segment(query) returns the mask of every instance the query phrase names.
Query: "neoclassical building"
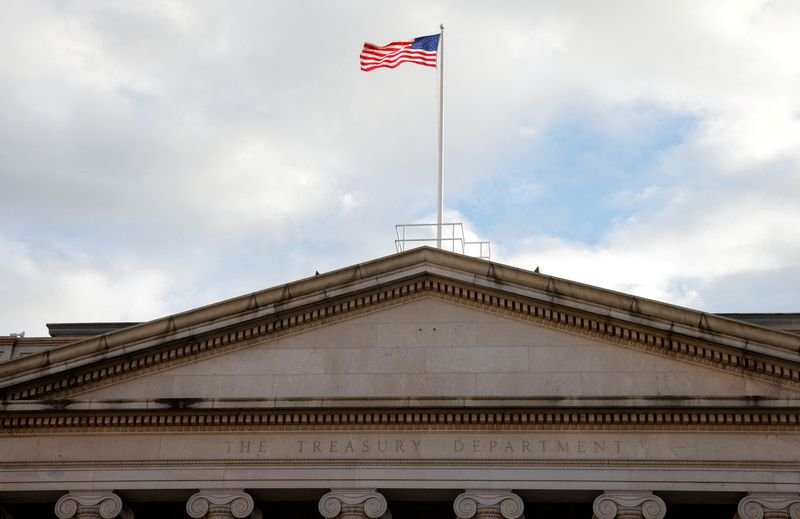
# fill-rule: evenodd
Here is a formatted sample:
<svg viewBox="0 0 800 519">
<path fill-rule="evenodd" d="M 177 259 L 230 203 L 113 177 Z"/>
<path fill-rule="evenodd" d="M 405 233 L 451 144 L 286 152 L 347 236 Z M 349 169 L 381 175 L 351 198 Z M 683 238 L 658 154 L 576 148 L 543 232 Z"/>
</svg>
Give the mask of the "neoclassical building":
<svg viewBox="0 0 800 519">
<path fill-rule="evenodd" d="M 52 338 L 2 338 L 0 365 L 0 518 L 141 518 L 520 518 L 800 518 L 800 336 L 785 319 L 761 315 L 761 325 L 665 304 L 430 248 L 420 248 L 141 324 L 52 326 Z"/>
</svg>

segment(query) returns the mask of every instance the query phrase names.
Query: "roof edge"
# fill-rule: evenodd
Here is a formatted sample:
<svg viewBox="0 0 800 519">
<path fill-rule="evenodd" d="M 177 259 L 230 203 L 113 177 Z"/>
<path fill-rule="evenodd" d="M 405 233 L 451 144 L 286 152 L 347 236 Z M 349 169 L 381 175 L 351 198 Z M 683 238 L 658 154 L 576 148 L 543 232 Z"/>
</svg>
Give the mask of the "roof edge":
<svg viewBox="0 0 800 519">
<path fill-rule="evenodd" d="M 682 307 L 525 270 L 515 267 L 427 247 L 420 247 L 300 280 L 269 288 L 111 332 L 77 341 L 60 348 L 46 351 L 0 364 L 0 379 L 13 378 L 12 385 L 18 382 L 21 375 L 36 371 L 55 372 L 80 365 L 82 360 L 124 345 L 133 345 L 152 340 L 169 340 L 177 337 L 179 330 L 191 333 L 193 329 L 215 324 L 224 328 L 226 320 L 257 310 L 280 307 L 290 301 L 318 294 L 324 295 L 373 278 L 377 284 L 385 274 L 405 271 L 415 267 L 433 265 L 492 281 L 498 285 L 514 285 L 536 290 L 561 298 L 604 306 L 610 310 L 608 316 L 622 318 L 626 315 L 638 315 L 673 323 L 676 328 L 694 328 L 701 332 L 733 337 L 744 342 L 768 346 L 793 355 L 800 355 L 800 336 Z"/>
</svg>

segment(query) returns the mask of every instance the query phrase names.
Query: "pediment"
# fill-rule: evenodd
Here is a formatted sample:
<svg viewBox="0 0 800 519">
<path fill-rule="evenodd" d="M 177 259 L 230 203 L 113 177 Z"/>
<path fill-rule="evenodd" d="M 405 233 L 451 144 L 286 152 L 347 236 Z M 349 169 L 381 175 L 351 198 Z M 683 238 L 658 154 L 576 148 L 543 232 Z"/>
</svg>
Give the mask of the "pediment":
<svg viewBox="0 0 800 519">
<path fill-rule="evenodd" d="M 6 401 L 32 401 L 150 398 L 220 399 L 253 398 L 291 399 L 374 398 L 513 398 L 698 397 L 795 395 L 800 389 L 800 337 L 794 335 L 454 254 L 423 248 L 277 287 L 78 342 L 0 365 L 0 395 Z"/>
<path fill-rule="evenodd" d="M 250 400 L 286 404 L 411 400 L 456 405 L 464 400 L 518 402 L 544 402 L 556 399 L 638 401 L 660 399 L 797 398 L 800 390 L 638 349 L 628 345 L 491 312 L 434 297 L 421 297 L 345 320 L 272 339 L 256 341 L 230 351 L 72 395 L 74 401 L 223 401 Z"/>
</svg>

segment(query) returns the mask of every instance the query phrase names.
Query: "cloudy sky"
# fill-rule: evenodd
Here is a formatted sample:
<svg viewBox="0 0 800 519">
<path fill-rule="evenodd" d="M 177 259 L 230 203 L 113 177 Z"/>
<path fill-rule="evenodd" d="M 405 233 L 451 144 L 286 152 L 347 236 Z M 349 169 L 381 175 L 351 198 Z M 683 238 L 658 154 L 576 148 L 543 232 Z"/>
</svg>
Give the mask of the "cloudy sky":
<svg viewBox="0 0 800 519">
<path fill-rule="evenodd" d="M 135 1 L 6 0 L 0 22 L 0 334 L 46 335 L 45 322 L 146 320 L 393 253 L 394 224 L 436 221 L 436 71 L 413 65 L 362 73 L 357 58 L 364 40 L 379 44 L 438 32 L 439 23 L 446 24 L 445 133 L 445 220 L 464 222 L 470 236 L 491 241 L 494 261 L 712 312 L 800 312 L 800 2 L 795 1 L 455 1 Z"/>
</svg>

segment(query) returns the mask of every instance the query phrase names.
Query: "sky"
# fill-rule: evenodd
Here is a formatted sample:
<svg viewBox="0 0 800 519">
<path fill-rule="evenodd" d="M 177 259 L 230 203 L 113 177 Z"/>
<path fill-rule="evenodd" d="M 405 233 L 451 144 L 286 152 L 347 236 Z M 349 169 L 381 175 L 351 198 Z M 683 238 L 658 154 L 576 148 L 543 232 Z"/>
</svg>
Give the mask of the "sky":
<svg viewBox="0 0 800 519">
<path fill-rule="evenodd" d="M 25 331 L 28 336 L 47 336 L 45 323 L 148 320 L 395 253 L 395 224 L 436 222 L 437 70 L 409 64 L 365 73 L 359 70 L 358 55 L 365 41 L 380 44 L 436 33 L 445 24 L 445 222 L 462 222 L 469 238 L 491 241 L 492 261 L 709 312 L 800 312 L 800 6 L 796 0 L 544 1 L 206 1 L 4 0 L 0 28 L 0 335 Z"/>
</svg>

